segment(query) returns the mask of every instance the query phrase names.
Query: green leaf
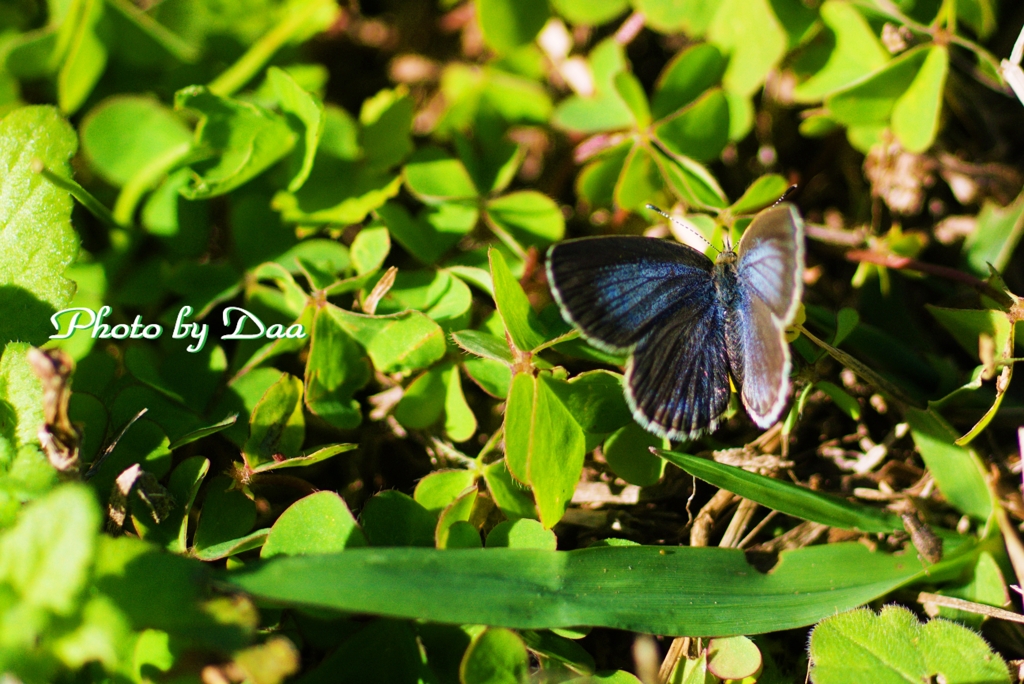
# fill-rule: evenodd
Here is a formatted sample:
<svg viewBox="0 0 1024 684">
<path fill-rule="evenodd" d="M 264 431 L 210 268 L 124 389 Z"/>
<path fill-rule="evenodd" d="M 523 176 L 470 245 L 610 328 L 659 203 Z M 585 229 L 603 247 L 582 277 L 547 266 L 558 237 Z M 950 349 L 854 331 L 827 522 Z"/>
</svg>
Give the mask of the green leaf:
<svg viewBox="0 0 1024 684">
<path fill-rule="evenodd" d="M 468 488 L 474 485 L 477 477 L 476 473 L 469 470 L 456 469 L 436 471 L 429 474 L 417 483 L 414 493 L 414 500 L 432 513 L 438 515 L 461 495 Z"/>
<path fill-rule="evenodd" d="M 762 663 L 762 655 L 753 641 L 743 636 L 719 637 L 709 641 L 707 649 L 707 668 L 708 672 L 719 678 L 727 680 L 739 680 L 754 676 L 761 671 Z"/>
<path fill-rule="evenodd" d="M 508 363 L 486 358 L 468 358 L 463 361 L 462 365 L 468 377 L 476 383 L 483 391 L 496 398 L 502 399 L 507 398 L 512 378 L 511 368 Z"/>
<path fill-rule="evenodd" d="M 303 401 L 311 412 L 337 428 L 352 429 L 359 425 L 362 418 L 359 403 L 353 397 L 354 392 L 363 387 L 370 379 L 370 368 L 356 342 L 341 326 L 329 307 L 318 308 L 312 324 L 309 354 L 305 370 Z"/>
<path fill-rule="evenodd" d="M 447 527 L 442 544 L 437 548 L 452 549 L 477 549 L 482 547 L 480 532 L 470 522 L 457 520 Z"/>
<path fill-rule="evenodd" d="M 295 192 L 305 183 L 312 169 L 320 138 L 325 125 L 324 110 L 323 104 L 305 90 L 285 70 L 271 66 L 267 71 L 267 79 L 275 94 L 279 107 L 288 117 L 290 123 L 300 137 L 295 152 L 294 172 L 288 186 L 289 192 Z"/>
<path fill-rule="evenodd" d="M 303 186 L 294 192 L 280 191 L 273 197 L 272 206 L 281 213 L 283 220 L 289 222 L 326 223 L 345 225 L 362 222 L 370 212 L 378 208 L 400 191 L 401 177 L 384 167 L 373 165 L 371 159 L 360 149 L 358 139 L 361 131 L 349 114 L 338 107 L 326 106 L 324 110 L 324 127 L 310 173 Z"/>
<path fill-rule="evenodd" d="M 953 309 L 926 304 L 927 309 L 969 355 L 977 356 L 979 352 L 979 337 L 984 334 L 992 338 L 997 357 L 1001 356 L 1006 349 L 1011 331 L 1011 323 L 1004 312 L 990 309 Z"/>
<path fill-rule="evenodd" d="M 661 119 L 692 103 L 719 82 L 726 66 L 726 62 L 721 53 L 715 46 L 707 44 L 697 44 L 680 51 L 666 66 L 660 74 L 656 83 L 651 105 L 654 119 Z"/>
<path fill-rule="evenodd" d="M 305 467 L 319 463 L 335 456 L 358 448 L 358 444 L 343 444 L 339 443 L 311 450 L 297 456 L 265 463 L 253 469 L 253 474 L 265 473 L 290 468 Z"/>
<path fill-rule="evenodd" d="M 589 674 L 593 673 L 596 669 L 596 665 L 592 656 L 581 646 L 569 639 L 547 630 L 535 631 L 530 630 L 522 632 L 522 637 L 529 650 L 562 665 L 575 672 Z"/>
<path fill-rule="evenodd" d="M 722 0 L 635 0 L 636 9 L 644 14 L 647 25 L 654 30 L 668 34 L 683 32 L 695 38 L 703 35 L 722 4 Z"/>
<path fill-rule="evenodd" d="M 976 452 L 969 448 L 955 445 L 957 434 L 933 409 L 926 411 L 908 408 L 905 415 L 911 429 L 911 434 L 925 464 L 946 500 L 958 510 L 980 521 L 988 520 L 993 510 L 991 495 L 986 483 L 986 470 Z"/>
<path fill-rule="evenodd" d="M 1007 606 L 1009 599 L 1009 591 L 998 562 L 991 553 L 983 551 L 978 554 L 977 561 L 971 571 L 969 579 L 966 583 L 943 587 L 942 594 L 996 607 Z M 986 618 L 979 614 L 939 605 L 938 617 L 954 620 L 974 629 L 979 629 Z"/>
<path fill-rule="evenodd" d="M 134 630 L 151 628 L 171 633 L 173 642 L 187 648 L 222 648 L 234 650 L 248 642 L 255 627 L 255 613 L 250 603 L 244 601 L 237 603 L 219 598 L 203 601 L 209 591 L 208 578 L 204 566 L 196 560 L 163 552 L 157 547 L 129 537 L 100 536 L 93 579 L 95 591 L 108 597 L 126 615 Z"/>
<path fill-rule="evenodd" d="M 94 170 L 106 181 L 117 187 L 125 186 L 138 174 L 168 156 L 179 156 L 192 148 L 192 133 L 172 111 L 153 98 L 133 96 L 115 96 L 105 100 L 89 111 L 82 121 L 81 130 L 82 149 Z"/>
<path fill-rule="evenodd" d="M 0 359 L 0 402 L 0 409 L 3 421 L 0 425 L 0 436 L 9 440 L 14 448 L 38 443 L 38 430 L 45 420 L 43 409 L 43 389 L 40 381 L 27 360 L 26 356 L 30 348 L 28 344 L 12 342 L 7 344 Z"/>
<path fill-rule="evenodd" d="M 811 633 L 810 652 L 813 663 L 811 677 L 822 684 L 850 681 L 896 682 L 941 680 L 950 684 L 967 684 L 971 682 L 1010 682 L 1006 664 L 977 634 L 953 622 L 936 618 L 922 625 L 913 613 L 899 606 L 885 606 L 878 615 L 867 609 L 857 609 L 825 619 Z"/>
<path fill-rule="evenodd" d="M 629 8 L 629 0 L 552 0 L 551 4 L 555 10 L 572 24 L 580 24 L 590 26 L 598 26 L 618 17 Z"/>
<path fill-rule="evenodd" d="M 723 0 L 708 29 L 708 41 L 730 57 L 723 78 L 723 86 L 727 90 L 740 95 L 751 96 L 760 88 L 769 72 L 778 65 L 786 50 L 787 37 L 773 11 L 769 0 Z"/>
<path fill-rule="evenodd" d="M 0 346 L 15 339 L 40 345 L 53 331 L 48 317 L 66 306 L 73 296 L 75 285 L 63 276 L 65 269 L 74 261 L 78 251 L 78 240 L 71 226 L 72 201 L 70 194 L 31 170 L 33 159 L 40 159 L 51 172 L 70 180 L 71 172 L 69 162 L 77 148 L 75 132 L 53 107 L 33 106 L 14 110 L 0 120 L 0 166 L 5 170 L 0 181 L 0 308 L 4 313 L 0 325 Z"/>
<path fill-rule="evenodd" d="M 165 518 L 158 524 L 154 523 L 150 515 L 133 515 L 133 523 L 141 538 L 163 546 L 173 553 L 184 554 L 187 549 L 187 528 L 189 515 L 197 493 L 210 468 L 210 460 L 200 456 L 193 456 L 181 462 L 171 473 L 167 488 L 174 502 L 174 506 Z"/>
<path fill-rule="evenodd" d="M 616 91 L 628 107 L 632 115 L 635 125 L 641 129 L 647 128 L 651 122 L 651 113 L 643 87 L 638 78 L 628 71 L 622 71 L 614 75 L 613 83 Z"/>
<path fill-rule="evenodd" d="M 581 474 L 585 450 L 585 440 L 583 431 L 552 389 L 555 380 L 546 372 L 535 377 L 528 373 L 518 373 L 513 379 L 505 414 L 505 439 L 506 461 L 510 470 L 519 480 L 530 484 L 536 498 L 538 512 L 545 527 L 549 530 L 563 516 Z"/>
<path fill-rule="evenodd" d="M 934 46 L 929 48 L 920 69 L 907 89 L 895 102 L 892 113 L 892 132 L 909 152 L 922 153 L 932 146 L 937 133 L 945 83 L 949 67 L 949 54 L 946 46 Z"/>
<path fill-rule="evenodd" d="M 716 180 L 705 167 L 693 160 L 683 156 L 667 156 L 659 150 L 655 150 L 654 159 L 664 177 L 664 181 L 681 200 L 695 207 L 712 208 L 725 208 L 728 204 L 723 191 Z"/>
<path fill-rule="evenodd" d="M 300 555 L 334 553 L 355 547 L 366 546 L 367 542 L 344 500 L 332 491 L 321 491 L 299 499 L 285 510 L 273 525 L 260 553 L 261 558 L 268 558 L 279 555 Z"/>
<path fill-rule="evenodd" d="M 439 365 L 430 368 L 413 381 L 406 389 L 395 409 L 395 418 L 407 429 L 425 429 L 436 423 L 444 412 L 446 391 L 443 366 Z"/>
<path fill-rule="evenodd" d="M 406 494 L 393 490 L 387 490 L 371 498 L 362 509 L 360 520 L 363 530 L 371 545 L 375 547 L 390 546 L 416 546 L 433 548 L 435 544 L 435 530 L 438 521 L 436 516 Z"/>
<path fill-rule="evenodd" d="M 234 486 L 235 482 L 227 475 L 218 475 L 210 480 L 207 485 L 193 544 L 197 553 L 223 543 L 235 540 L 250 532 L 256 520 L 256 504 L 241 491 Z"/>
<path fill-rule="evenodd" d="M 974 273 L 980 276 L 989 276 L 988 264 L 990 263 L 1001 273 L 1006 268 L 1024 232 L 1024 194 L 1020 194 L 1009 206 L 1001 207 L 989 199 L 985 199 L 977 216 L 977 226 L 965 239 L 963 247 L 966 263 Z"/>
<path fill-rule="evenodd" d="M 595 160 L 583 168 L 576 179 L 576 190 L 579 195 L 592 205 L 609 207 L 615 202 L 614 194 L 617 182 L 627 157 L 633 148 L 633 144 L 628 141 L 606 151 Z"/>
<path fill-rule="evenodd" d="M 268 537 L 269 529 L 263 528 L 242 536 L 200 548 L 193 548 L 193 555 L 198 559 L 204 561 L 217 561 L 262 547 Z"/>
<path fill-rule="evenodd" d="M 527 548 L 553 551 L 557 549 L 557 539 L 554 533 L 535 520 L 529 519 L 505 520 L 496 526 L 487 534 L 486 547 L 491 548 Z"/>
<path fill-rule="evenodd" d="M 624 49 L 613 37 L 609 37 L 593 48 L 587 60 L 593 74 L 595 91 L 593 95 L 586 96 L 572 95 L 559 104 L 554 113 L 551 121 L 554 126 L 578 133 L 589 133 L 626 128 L 635 123 L 631 111 L 614 87 L 615 75 L 625 70 L 627 65 Z"/>
<path fill-rule="evenodd" d="M 57 75 L 57 94 L 58 104 L 62 112 L 71 115 L 84 103 L 104 72 L 109 57 L 104 34 L 109 33 L 109 26 L 104 20 L 105 3 L 101 0 L 84 0 L 78 4 L 78 11 L 61 24 L 59 40 L 66 40 L 67 49 Z"/>
<path fill-rule="evenodd" d="M 472 301 L 472 294 L 466 284 L 454 277 L 446 270 L 407 270 L 398 272 L 391 287 L 377 306 L 377 313 L 382 314 L 402 312 L 412 309 L 421 311 L 441 325 L 443 329 L 460 328 L 469 323 L 469 312 Z"/>
<path fill-rule="evenodd" d="M 108 500 L 115 480 L 123 471 L 135 464 L 140 464 L 144 470 L 160 479 L 170 471 L 172 456 L 169 447 L 169 440 L 161 426 L 150 420 L 143 418 L 132 423 L 120 438 L 110 453 L 104 459 L 89 480 L 89 484 L 95 489 L 101 500 Z M 149 403 L 150 415 L 157 413 L 152 404 Z"/>
<path fill-rule="evenodd" d="M 435 203 L 441 200 L 476 198 L 477 190 L 469 174 L 462 162 L 450 156 L 441 149 L 434 147 L 424 147 L 417 151 L 408 161 L 403 168 L 403 177 L 408 190 L 425 202 Z"/>
<path fill-rule="evenodd" d="M 651 453 L 650 447 L 662 447 L 662 440 L 631 421 L 625 426 L 620 428 L 607 438 L 604 443 L 602 453 L 609 467 L 620 477 L 628 483 L 640 486 L 650 486 L 656 484 L 663 475 L 666 461 Z"/>
<path fill-rule="evenodd" d="M 297 455 L 304 439 L 305 429 L 302 408 L 303 385 L 299 379 L 286 373 L 281 373 L 279 379 L 267 390 L 254 409 L 249 421 L 250 431 L 249 437 L 243 447 L 243 454 L 248 468 L 255 468 L 266 463 Z"/>
<path fill-rule="evenodd" d="M 853 4 L 837 0 L 826 0 L 819 9 L 823 28 L 820 34 L 796 63 L 796 70 L 808 76 L 794 88 L 794 99 L 800 103 L 819 102 L 825 97 L 852 84 L 871 73 L 882 68 L 890 59 L 889 55 L 864 16 Z"/>
<path fill-rule="evenodd" d="M 525 682 L 529 676 L 529 661 L 527 652 L 522 640 L 514 631 L 500 628 L 488 628 L 475 637 L 466 651 L 460 667 L 460 681 L 466 684 L 496 684 L 500 682 Z"/>
<path fill-rule="evenodd" d="M 851 127 L 887 125 L 897 102 L 914 81 L 930 49 L 925 45 L 907 51 L 870 75 L 855 82 L 848 87 L 829 96 L 825 103 L 831 117 L 838 122 Z"/>
<path fill-rule="evenodd" d="M 856 310 L 848 307 L 844 307 L 837 313 L 836 332 L 833 341 L 833 346 L 839 346 L 857 327 L 860 321 L 860 317 Z"/>
<path fill-rule="evenodd" d="M 747 136 L 753 128 L 755 115 L 754 104 L 751 97 L 725 90 L 725 96 L 729 114 L 728 139 L 732 142 L 738 142 Z"/>
<path fill-rule="evenodd" d="M 471 486 L 462 492 L 440 513 L 435 531 L 435 544 L 438 549 L 478 547 L 482 546 L 479 531 L 469 523 L 474 509 L 479 491 L 475 486 Z M 449 536 L 457 526 L 463 529 L 456 529 L 454 536 Z M 468 530 L 462 525 L 469 525 Z"/>
<path fill-rule="evenodd" d="M 498 53 L 506 53 L 532 42 L 549 17 L 548 0 L 481 0 L 476 8 L 476 12 L 485 42 Z"/>
<path fill-rule="evenodd" d="M 207 198 L 224 194 L 242 185 L 261 173 L 292 150 L 298 137 L 288 125 L 285 119 L 254 104 L 216 95 L 203 86 L 191 86 L 177 92 L 175 96 L 175 108 L 192 110 L 198 114 L 200 121 L 195 130 L 195 147 L 209 149 L 214 156 L 212 160 L 193 164 L 192 184 L 182 192 L 189 199 Z"/>
<path fill-rule="evenodd" d="M 445 432 L 452 441 L 457 443 L 466 442 L 476 434 L 478 424 L 475 415 L 466 401 L 458 368 L 453 364 L 447 364 L 443 372 L 443 379 L 446 389 L 444 402 L 445 418 L 444 428 Z"/>
<path fill-rule="evenodd" d="M 487 251 L 494 285 L 496 306 L 512 342 L 519 351 L 530 351 L 544 344 L 547 340 L 545 328 L 533 310 L 522 287 L 512 274 L 508 267 L 504 257 L 497 249 L 492 248 Z"/>
<path fill-rule="evenodd" d="M 500 459 L 485 467 L 483 473 L 489 491 L 496 504 L 503 514 L 513 520 L 523 518 L 535 519 L 537 515 L 536 507 L 528 489 L 514 480 L 509 471 L 505 459 Z"/>
<path fill-rule="evenodd" d="M 513 357 L 506 342 L 488 333 L 475 330 L 462 330 L 451 334 L 452 339 L 462 350 L 482 358 L 491 359 L 509 364 L 513 362 Z"/>
<path fill-rule="evenodd" d="M 848 502 L 831 495 L 810 490 L 792 483 L 767 477 L 732 466 L 674 451 L 657 450 L 659 455 L 689 473 L 710 483 L 785 514 L 843 529 L 856 529 L 863 532 L 888 534 L 903 527 L 899 518 L 890 512 Z"/>
<path fill-rule="evenodd" d="M 352 244 L 350 251 L 353 265 L 359 275 L 377 272 L 381 267 L 390 250 L 390 238 L 387 229 L 382 226 L 369 226 L 358 233 Z"/>
<path fill-rule="evenodd" d="M 729 106 L 725 95 L 721 89 L 712 89 L 678 114 L 662 120 L 654 129 L 654 133 L 660 143 L 672 153 L 689 157 L 698 161 L 708 161 L 716 159 L 725 147 L 729 138 L 730 123 Z"/>
<path fill-rule="evenodd" d="M 614 195 L 615 205 L 621 208 L 636 211 L 653 202 L 662 203 L 658 198 L 663 196 L 664 183 L 661 171 L 651 150 L 641 145 L 634 145 L 626 159 L 616 185 Z"/>
<path fill-rule="evenodd" d="M 565 231 L 564 218 L 557 204 L 550 198 L 538 192 L 527 190 L 507 194 L 489 201 L 485 207 L 486 217 L 502 231 L 510 235 L 521 245 L 544 247 L 563 238 Z"/>
<path fill-rule="evenodd" d="M 168 446 L 172 451 L 203 438 L 231 428 L 237 422 L 238 414 L 231 414 L 223 419 L 212 424 L 201 427 L 178 438 Z"/>
<path fill-rule="evenodd" d="M 395 166 L 402 162 L 414 149 L 410 134 L 414 112 L 414 103 L 403 86 L 393 90 L 385 89 L 364 101 L 360 113 L 360 142 L 366 156 L 366 162 L 370 168 L 384 170 Z"/>
<path fill-rule="evenodd" d="M 370 316 L 351 312 L 332 306 L 328 309 L 341 327 L 365 348 L 375 368 L 384 373 L 411 371 L 426 367 L 443 357 L 446 347 L 444 333 L 438 324 L 419 311 L 412 311 L 384 316 Z"/>
<path fill-rule="evenodd" d="M 729 208 L 733 215 L 739 215 L 752 213 L 778 201 L 788 189 L 789 185 L 785 178 L 776 174 L 767 174 L 757 178 L 747 189 L 744 194 Z"/>
<path fill-rule="evenodd" d="M 454 246 L 475 227 L 479 217 L 479 213 L 475 206 L 453 202 L 445 202 L 435 207 L 427 207 L 414 219 L 402 205 L 392 202 L 388 202 L 378 209 L 377 213 L 383 221 L 392 235 L 406 251 L 424 264 L 433 264 Z"/>
<path fill-rule="evenodd" d="M 860 407 L 856 399 L 841 388 L 834 384 L 826 381 L 816 381 L 815 386 L 831 398 L 837 407 L 853 420 L 859 420 L 861 415 Z"/>
<path fill-rule="evenodd" d="M 25 507 L 16 525 L 0 535 L 0 587 L 7 585 L 25 605 L 44 609 L 60 615 L 72 615 L 88 581 L 101 522 L 101 512 L 92 492 L 82 485 L 68 484 L 57 488 L 45 497 Z"/>
<path fill-rule="evenodd" d="M 520 629 L 532 629 L 590 625 L 665 635 L 707 636 L 761 633 L 804 626 L 872 600 L 925 575 L 926 570 L 905 557 L 872 552 L 859 543 L 835 543 L 782 552 L 772 572 L 763 574 L 747 563 L 742 550 L 713 547 L 600 546 L 568 552 L 498 548 L 452 551 L 417 548 L 353 549 L 336 555 L 280 558 L 224 575 L 225 582 L 262 600 L 457 624 L 484 624 Z"/>
<path fill-rule="evenodd" d="M 631 412 L 624 398 L 621 375 L 603 370 L 595 370 L 581 373 L 568 382 L 552 379 L 549 385 L 579 425 L 587 432 L 600 433 L 611 432 L 632 422 Z"/>
<path fill-rule="evenodd" d="M 371 622 L 350 638 L 302 677 L 302 684 L 328 684 L 368 682 L 387 682 L 397 684 L 416 684 L 432 680 L 433 675 L 424 665 L 421 645 L 411 622 L 381 619 Z"/>
</svg>

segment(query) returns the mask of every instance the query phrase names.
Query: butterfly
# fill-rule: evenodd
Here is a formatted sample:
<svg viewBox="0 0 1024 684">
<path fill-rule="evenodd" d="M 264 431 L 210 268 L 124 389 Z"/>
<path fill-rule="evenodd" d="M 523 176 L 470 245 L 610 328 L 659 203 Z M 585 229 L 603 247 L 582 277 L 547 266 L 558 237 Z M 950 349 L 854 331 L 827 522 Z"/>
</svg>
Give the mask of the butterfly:
<svg viewBox="0 0 1024 684">
<path fill-rule="evenodd" d="M 546 269 L 550 287 L 564 319 L 595 347 L 613 353 L 630 353 L 624 376 L 624 395 L 636 421 L 652 433 L 673 440 L 692 439 L 717 430 L 729 405 L 731 376 L 749 415 L 762 430 L 776 422 L 786 404 L 790 383 L 791 357 L 784 330 L 794 319 L 802 297 L 804 261 L 803 221 L 794 205 L 779 203 L 759 213 L 746 229 L 735 251 L 727 248 L 713 261 L 693 248 L 668 240 L 634 236 L 589 237 L 557 243 L 548 250 Z"/>
</svg>

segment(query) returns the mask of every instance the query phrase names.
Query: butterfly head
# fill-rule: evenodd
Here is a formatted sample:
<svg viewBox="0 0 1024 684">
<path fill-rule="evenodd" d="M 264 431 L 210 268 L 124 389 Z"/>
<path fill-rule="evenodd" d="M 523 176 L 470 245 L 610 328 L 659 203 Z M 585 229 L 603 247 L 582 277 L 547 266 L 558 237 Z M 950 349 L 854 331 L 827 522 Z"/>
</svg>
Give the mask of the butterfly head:
<svg viewBox="0 0 1024 684">
<path fill-rule="evenodd" d="M 726 246 L 726 250 L 719 253 L 717 256 L 715 261 L 716 265 L 722 265 L 735 264 L 738 260 L 738 256 L 736 252 L 727 245 Z"/>
</svg>

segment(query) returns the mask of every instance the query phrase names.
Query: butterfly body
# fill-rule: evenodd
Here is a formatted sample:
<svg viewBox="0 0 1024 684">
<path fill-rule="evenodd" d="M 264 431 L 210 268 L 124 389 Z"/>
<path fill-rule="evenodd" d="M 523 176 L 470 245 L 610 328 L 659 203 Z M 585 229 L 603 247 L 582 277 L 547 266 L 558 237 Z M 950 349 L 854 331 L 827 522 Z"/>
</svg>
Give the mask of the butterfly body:
<svg viewBox="0 0 1024 684">
<path fill-rule="evenodd" d="M 597 347 L 619 353 L 631 352 L 624 381 L 625 396 L 637 421 L 652 432 L 671 439 L 693 438 L 716 430 L 729 404 L 731 376 L 740 389 L 744 405 L 758 426 L 768 427 L 777 419 L 788 397 L 790 358 L 782 330 L 792 321 L 802 293 L 803 225 L 794 207 L 784 204 L 762 212 L 748 228 L 736 251 L 724 251 L 714 262 L 695 249 L 666 240 L 622 236 L 587 238 L 557 244 L 549 250 L 547 269 L 549 282 L 564 318 Z"/>
</svg>

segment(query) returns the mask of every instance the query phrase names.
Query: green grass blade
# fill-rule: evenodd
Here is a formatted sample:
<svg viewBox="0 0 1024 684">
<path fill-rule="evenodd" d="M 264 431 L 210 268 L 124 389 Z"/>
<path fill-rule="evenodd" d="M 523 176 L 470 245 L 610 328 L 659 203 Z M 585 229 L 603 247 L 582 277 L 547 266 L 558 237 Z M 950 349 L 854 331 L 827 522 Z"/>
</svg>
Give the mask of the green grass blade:
<svg viewBox="0 0 1024 684">
<path fill-rule="evenodd" d="M 851 503 L 833 496 L 803 488 L 791 483 L 771 478 L 706 459 L 676 452 L 657 450 L 657 454 L 689 473 L 718 487 L 727 490 L 785 514 L 843 529 L 854 529 L 871 533 L 889 533 L 904 528 L 898 517 L 886 511 Z"/>
<path fill-rule="evenodd" d="M 713 547 L 594 547 L 566 552 L 525 549 L 473 549 L 379 548 L 349 549 L 341 554 L 277 558 L 220 575 L 222 582 L 266 602 L 457 624 L 484 624 L 521 629 L 598 626 L 656 634 L 701 636 L 755 634 L 810 625 L 827 616 L 871 601 L 926 574 L 923 564 L 911 554 L 896 556 L 873 552 L 858 543 L 838 543 L 783 552 L 773 570 L 765 575 L 747 563 L 743 551 Z M 931 581 L 941 574 L 962 571 L 973 555 L 964 553 L 927 569 Z"/>
</svg>

